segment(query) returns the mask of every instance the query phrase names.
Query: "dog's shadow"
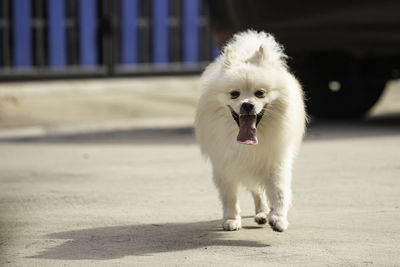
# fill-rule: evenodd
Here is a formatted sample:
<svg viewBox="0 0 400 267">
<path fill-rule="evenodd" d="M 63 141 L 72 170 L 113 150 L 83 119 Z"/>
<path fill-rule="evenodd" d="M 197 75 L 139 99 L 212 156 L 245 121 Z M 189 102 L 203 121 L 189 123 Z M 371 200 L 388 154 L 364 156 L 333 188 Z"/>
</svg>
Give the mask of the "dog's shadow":
<svg viewBox="0 0 400 267">
<path fill-rule="evenodd" d="M 68 241 L 56 246 L 48 249 L 30 258 L 58 259 L 65 260 L 79 260 L 94 259 L 101 260 L 112 259 L 135 255 L 142 256 L 165 252 L 187 250 L 199 248 L 207 248 L 213 246 L 250 247 L 268 247 L 269 245 L 256 241 L 242 240 L 233 239 L 234 235 L 231 233 L 222 231 L 220 227 L 220 221 L 202 221 L 204 222 L 186 223 L 153 224 L 107 227 L 87 229 L 49 234 L 45 238 L 54 239 L 64 239 Z"/>
</svg>

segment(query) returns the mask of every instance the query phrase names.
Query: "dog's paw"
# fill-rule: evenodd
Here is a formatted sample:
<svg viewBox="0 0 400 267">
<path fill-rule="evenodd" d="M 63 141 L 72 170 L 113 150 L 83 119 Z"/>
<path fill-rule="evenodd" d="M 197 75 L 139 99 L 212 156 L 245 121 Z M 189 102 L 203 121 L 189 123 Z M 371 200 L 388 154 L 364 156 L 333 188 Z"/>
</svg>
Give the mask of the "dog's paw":
<svg viewBox="0 0 400 267">
<path fill-rule="evenodd" d="M 260 212 L 255 215 L 254 219 L 257 224 L 262 225 L 267 223 L 267 213 L 265 212 Z"/>
<path fill-rule="evenodd" d="M 227 219 L 225 220 L 224 220 L 222 225 L 224 230 L 229 231 L 235 231 L 240 229 L 241 227 L 241 219 Z"/>
<path fill-rule="evenodd" d="M 268 221 L 271 227 L 274 231 L 281 232 L 285 231 L 288 227 L 288 223 L 287 219 L 282 216 L 280 216 L 276 214 L 271 214 L 271 212 L 268 216 Z"/>
</svg>

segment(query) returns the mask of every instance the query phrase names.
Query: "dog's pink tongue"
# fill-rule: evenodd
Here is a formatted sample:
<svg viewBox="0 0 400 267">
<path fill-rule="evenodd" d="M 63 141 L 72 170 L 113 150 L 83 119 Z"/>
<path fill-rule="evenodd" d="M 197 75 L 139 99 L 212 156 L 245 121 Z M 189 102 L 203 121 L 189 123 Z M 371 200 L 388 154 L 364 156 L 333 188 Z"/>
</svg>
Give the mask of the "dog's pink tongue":
<svg viewBox="0 0 400 267">
<path fill-rule="evenodd" d="M 237 141 L 240 143 L 250 145 L 254 145 L 258 144 L 258 142 L 256 134 L 256 119 L 257 119 L 256 115 L 243 115 L 239 116 L 239 123 L 240 127 L 239 132 L 237 137 Z"/>
</svg>

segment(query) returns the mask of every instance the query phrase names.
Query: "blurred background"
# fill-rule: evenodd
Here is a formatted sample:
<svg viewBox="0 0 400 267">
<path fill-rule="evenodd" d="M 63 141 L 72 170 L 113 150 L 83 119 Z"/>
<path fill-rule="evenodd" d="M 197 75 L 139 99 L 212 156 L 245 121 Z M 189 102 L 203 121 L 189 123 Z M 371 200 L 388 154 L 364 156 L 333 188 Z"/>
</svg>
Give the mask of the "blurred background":
<svg viewBox="0 0 400 267">
<path fill-rule="evenodd" d="M 128 74 L 156 74 L 160 72 L 176 73 L 199 72 L 205 64 L 214 58 L 218 53 L 211 40 L 209 14 L 205 1 L 199 0 L 190 1 L 172 0 L 87 0 L 83 1 L 75 0 L 1 0 L 1 55 L 0 62 L 2 79 L 10 79 L 14 76 L 27 78 L 72 77 L 107 77 Z"/>
<path fill-rule="evenodd" d="M 17 116 L 18 110 L 12 109 L 19 104 L 24 113 L 26 104 L 17 88 L 49 88 L 47 96 L 57 93 L 55 87 L 70 88 L 77 92 L 86 94 L 93 91 L 85 87 L 98 88 L 99 80 L 93 80 L 88 87 L 88 78 L 132 78 L 123 80 L 102 80 L 100 88 L 113 88 L 110 93 L 117 93 L 119 88 L 143 89 L 150 86 L 143 77 L 159 78 L 162 85 L 170 76 L 179 75 L 178 79 L 170 79 L 175 89 L 188 85 L 178 85 L 179 81 L 189 80 L 184 75 L 194 75 L 184 95 L 196 86 L 196 80 L 205 66 L 219 54 L 219 49 L 235 32 L 250 28 L 270 32 L 284 45 L 289 56 L 289 66 L 302 83 L 306 92 L 308 113 L 317 118 L 362 118 L 378 100 L 388 82 L 400 76 L 400 40 L 398 12 L 400 8 L 399 1 L 337 1 L 327 4 L 311 1 L 304 4 L 287 2 L 275 3 L 265 1 L 147 0 L 0 0 L 0 70 L 2 115 L 0 119 L 1 126 L 18 125 L 17 119 L 28 120 Z M 110 98 L 102 110 L 97 102 L 96 115 L 100 111 L 103 115 L 113 117 L 113 111 L 107 104 L 114 103 L 116 114 L 125 104 L 118 104 Z M 66 99 L 59 103 L 67 106 L 64 112 L 56 111 L 61 122 L 67 116 L 68 110 L 79 115 L 78 104 L 69 103 Z M 7 83 L 40 80 L 42 84 L 36 83 L 26 86 Z M 78 91 L 74 77 L 87 84 Z M 62 84 L 54 83 L 48 86 L 47 80 L 63 80 Z M 47 103 L 43 103 L 40 107 L 30 107 L 34 110 L 43 110 Z M 128 106 L 129 116 L 135 117 L 134 111 Z M 65 79 L 69 79 L 70 86 L 66 85 Z M 38 93 L 33 89 L 32 98 Z M 133 82 L 132 86 L 127 85 L 128 80 Z M 99 96 L 97 90 L 93 102 Z M 158 84 L 154 89 L 161 89 Z M 161 90 L 162 94 L 168 90 Z"/>
<path fill-rule="evenodd" d="M 135 99 L 139 99 L 137 89 L 143 94 L 160 89 L 158 95 L 168 94 L 185 107 L 194 107 L 198 76 L 207 64 L 219 55 L 219 50 L 234 32 L 251 28 L 270 32 L 284 45 L 289 56 L 289 66 L 302 83 L 306 92 L 308 113 L 317 118 L 361 118 L 367 114 L 380 97 L 388 82 L 397 79 L 400 74 L 399 60 L 400 40 L 398 12 L 400 8 L 399 1 L 336 1 L 328 4 L 310 1 L 305 4 L 287 2 L 273 3 L 267 1 L 145 0 L 0 0 L 0 109 L 0 127 L 12 127 L 54 124 L 78 120 L 84 122 L 92 117 L 93 123 L 108 120 L 122 120 L 140 118 L 146 113 Z M 155 113 L 162 117 L 177 117 L 176 105 L 167 106 L 173 100 L 165 98 L 162 104 L 169 108 Z M 194 113 L 184 108 L 181 117 L 190 117 Z M 72 90 L 76 95 L 85 94 L 80 100 L 71 98 Z M 126 100 L 127 93 L 133 102 L 118 102 L 118 98 Z M 170 83 L 176 92 L 162 88 Z M 101 80 L 95 78 L 120 78 Z M 70 98 L 63 98 L 68 91 Z M 42 81 L 34 83 L 25 83 L 36 80 Z M 38 93 L 42 102 L 37 102 Z"/>
<path fill-rule="evenodd" d="M 147 0 L 53 0 L 0 0 L 0 129 L 6 129 L 4 136 L 14 135 L 10 129 L 20 132 L 47 132 L 53 129 L 69 128 L 69 132 L 83 132 L 85 127 L 93 130 L 110 129 L 119 126 L 125 128 L 138 124 L 153 125 L 166 124 L 156 119 L 169 117 L 171 123 L 183 118 L 187 126 L 192 123 L 196 97 L 197 80 L 204 67 L 219 54 L 219 50 L 212 40 L 209 13 L 206 1 L 157 0 L 153 1 Z M 154 119 L 154 123 L 142 122 L 141 118 Z"/>
</svg>

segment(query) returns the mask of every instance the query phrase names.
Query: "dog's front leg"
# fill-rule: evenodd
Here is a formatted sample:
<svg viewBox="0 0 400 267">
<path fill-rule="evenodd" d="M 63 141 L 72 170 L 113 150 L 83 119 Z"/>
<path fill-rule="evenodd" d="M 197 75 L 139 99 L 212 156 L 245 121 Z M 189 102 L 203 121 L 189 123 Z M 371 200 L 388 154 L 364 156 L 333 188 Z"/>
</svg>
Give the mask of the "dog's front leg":
<svg viewBox="0 0 400 267">
<path fill-rule="evenodd" d="M 262 188 L 258 187 L 258 188 L 253 189 L 252 188 L 251 193 L 253 197 L 255 206 L 255 214 L 256 214 L 254 218 L 255 222 L 261 225 L 261 224 L 265 224 L 267 221 L 267 216 L 269 209 L 267 203 L 265 192 Z"/>
<path fill-rule="evenodd" d="M 235 181 L 228 180 L 221 176 L 214 175 L 214 180 L 219 192 L 220 197 L 223 207 L 223 221 L 222 225 L 224 230 L 230 231 L 239 230 L 241 227 L 241 222 L 239 202 L 237 197 L 238 193 L 238 183 Z"/>
<path fill-rule="evenodd" d="M 287 229 L 288 225 L 287 214 L 289 206 L 290 206 L 292 193 L 291 192 L 291 168 L 290 167 L 286 168 L 281 168 L 271 177 L 267 180 L 266 191 L 268 199 L 270 203 L 270 211 L 268 215 L 268 221 L 274 231 L 282 232 Z"/>
</svg>

